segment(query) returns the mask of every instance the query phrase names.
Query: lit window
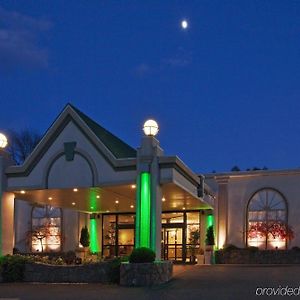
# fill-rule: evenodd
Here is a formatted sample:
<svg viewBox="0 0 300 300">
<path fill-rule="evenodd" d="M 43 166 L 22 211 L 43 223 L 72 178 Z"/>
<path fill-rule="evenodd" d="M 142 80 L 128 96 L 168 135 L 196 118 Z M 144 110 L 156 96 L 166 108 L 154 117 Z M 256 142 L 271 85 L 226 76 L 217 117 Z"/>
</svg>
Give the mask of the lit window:
<svg viewBox="0 0 300 300">
<path fill-rule="evenodd" d="M 61 251 L 61 219 L 62 214 L 61 209 L 47 205 L 42 207 L 34 207 L 32 211 L 32 225 L 30 235 L 31 240 L 32 252 L 50 252 Z"/>
<path fill-rule="evenodd" d="M 289 231 L 287 224 L 287 213 L 286 202 L 280 193 L 272 189 L 264 189 L 255 193 L 248 203 L 247 224 L 247 244 L 250 246 L 255 246 L 264 249 L 282 249 L 286 248 L 286 244 Z"/>
</svg>

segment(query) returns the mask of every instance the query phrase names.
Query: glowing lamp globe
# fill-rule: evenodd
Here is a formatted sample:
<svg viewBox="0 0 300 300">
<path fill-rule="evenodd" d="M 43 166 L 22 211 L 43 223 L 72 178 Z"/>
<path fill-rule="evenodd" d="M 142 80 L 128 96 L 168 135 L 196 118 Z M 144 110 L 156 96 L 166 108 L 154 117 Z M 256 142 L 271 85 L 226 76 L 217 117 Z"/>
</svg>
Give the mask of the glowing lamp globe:
<svg viewBox="0 0 300 300">
<path fill-rule="evenodd" d="M 8 144 L 6 136 L 4 134 L 0 133 L 0 148 L 5 148 L 7 145 Z"/>
<path fill-rule="evenodd" d="M 145 135 L 150 136 L 156 136 L 159 130 L 159 129 L 158 125 L 156 121 L 149 119 L 151 120 L 148 120 L 144 123 L 143 130 L 145 134 Z"/>
</svg>

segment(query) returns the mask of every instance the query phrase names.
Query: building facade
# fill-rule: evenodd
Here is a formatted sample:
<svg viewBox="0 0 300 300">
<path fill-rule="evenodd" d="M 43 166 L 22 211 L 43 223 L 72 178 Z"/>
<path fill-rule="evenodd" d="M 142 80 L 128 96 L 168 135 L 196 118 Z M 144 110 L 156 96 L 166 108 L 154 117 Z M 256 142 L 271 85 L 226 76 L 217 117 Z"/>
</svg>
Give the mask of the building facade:
<svg viewBox="0 0 300 300">
<path fill-rule="evenodd" d="M 283 249 L 300 245 L 298 216 L 300 211 L 298 196 L 300 170 L 236 172 L 217 174 L 196 174 L 177 157 L 166 156 L 154 135 L 142 136 L 141 146 L 136 149 L 131 147 L 102 127 L 69 103 L 64 109 L 22 166 L 14 166 L 4 150 L 0 157 L 1 183 L 0 246 L 1 254 L 8 254 L 14 251 L 29 253 L 77 250 L 80 246 L 80 231 L 85 226 L 89 227 L 91 252 L 99 252 L 105 257 L 129 255 L 134 247 L 145 246 L 152 248 L 156 253 L 157 259 L 168 259 L 186 262 L 191 260 L 194 252 L 205 248 L 205 234 L 209 226 L 214 225 L 216 241 L 216 247 L 220 248 L 227 244 L 233 244 L 240 247 L 249 246 L 271 249 Z M 267 228 L 267 234 L 263 235 L 263 228 Z"/>
</svg>

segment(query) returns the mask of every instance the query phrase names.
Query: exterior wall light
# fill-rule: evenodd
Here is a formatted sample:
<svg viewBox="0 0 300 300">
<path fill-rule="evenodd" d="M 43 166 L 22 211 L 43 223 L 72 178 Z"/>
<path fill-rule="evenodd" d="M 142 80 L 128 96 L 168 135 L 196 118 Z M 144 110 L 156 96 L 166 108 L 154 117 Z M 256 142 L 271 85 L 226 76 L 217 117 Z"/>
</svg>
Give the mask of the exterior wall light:
<svg viewBox="0 0 300 300">
<path fill-rule="evenodd" d="M 2 148 L 2 149 L 6 147 L 8 143 L 7 140 L 6 136 L 4 134 L 0 133 L 0 148 Z"/>
<path fill-rule="evenodd" d="M 148 120 L 144 123 L 143 130 L 145 134 L 145 135 L 150 136 L 156 136 L 159 130 L 159 128 L 157 122 L 151 119 L 149 120 Z"/>
</svg>

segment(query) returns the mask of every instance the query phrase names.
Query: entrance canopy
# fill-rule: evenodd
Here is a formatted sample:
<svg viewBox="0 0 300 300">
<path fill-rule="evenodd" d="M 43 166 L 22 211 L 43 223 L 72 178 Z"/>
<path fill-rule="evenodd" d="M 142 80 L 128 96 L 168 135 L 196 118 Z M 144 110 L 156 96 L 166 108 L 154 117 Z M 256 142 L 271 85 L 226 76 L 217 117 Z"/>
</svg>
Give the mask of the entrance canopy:
<svg viewBox="0 0 300 300">
<path fill-rule="evenodd" d="M 46 133 L 35 149 L 22 166 L 11 166 L 6 170 L 8 190 L 14 192 L 16 199 L 29 201 L 38 205 L 51 205 L 91 213 L 116 212 L 135 212 L 137 166 L 137 151 L 92 120 L 72 105 L 68 104 L 63 110 L 56 120 Z M 158 161 L 159 169 L 159 182 L 162 187 L 162 210 L 167 211 L 177 210 L 211 209 L 213 204 L 208 196 L 205 200 L 200 191 L 202 186 L 205 194 L 209 194 L 208 187 L 201 182 L 201 178 L 191 171 L 181 160 L 176 157 L 160 156 Z"/>
</svg>

